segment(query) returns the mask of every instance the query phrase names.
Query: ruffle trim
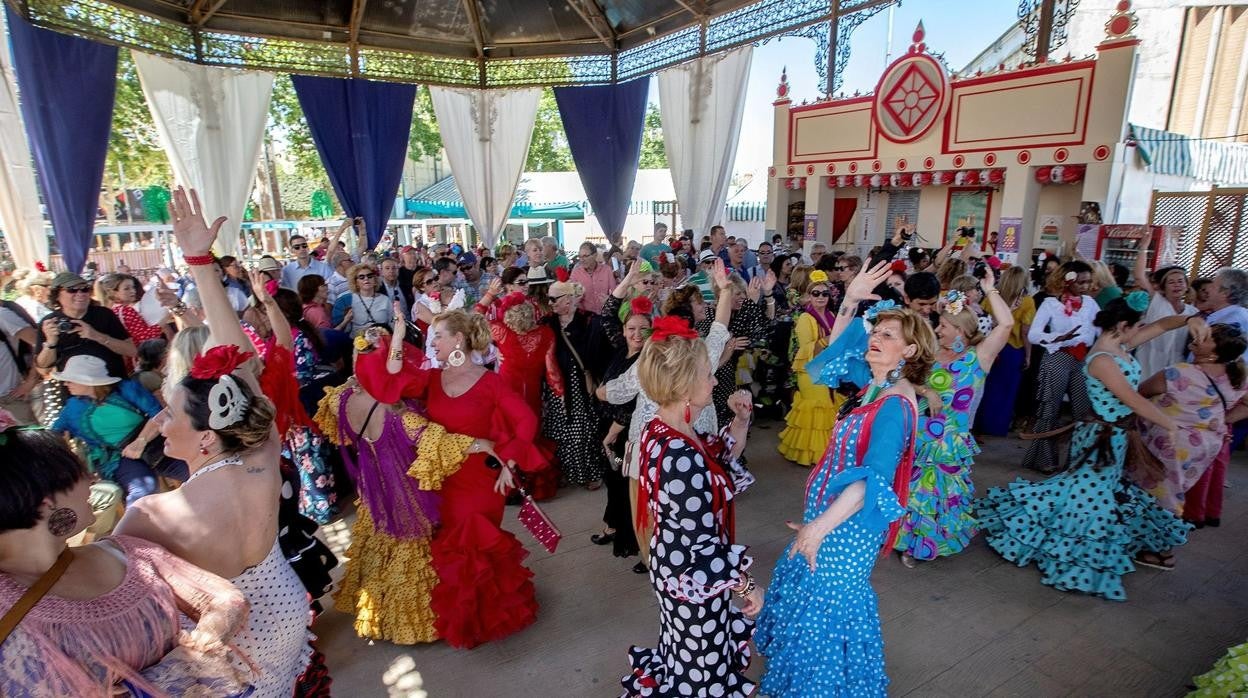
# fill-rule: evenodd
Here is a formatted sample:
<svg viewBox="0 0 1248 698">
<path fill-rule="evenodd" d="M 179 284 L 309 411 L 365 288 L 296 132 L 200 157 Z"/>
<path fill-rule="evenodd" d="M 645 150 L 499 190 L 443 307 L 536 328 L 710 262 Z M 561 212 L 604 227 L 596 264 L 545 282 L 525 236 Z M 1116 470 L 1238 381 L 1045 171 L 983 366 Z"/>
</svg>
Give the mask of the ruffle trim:
<svg viewBox="0 0 1248 698">
<path fill-rule="evenodd" d="M 473 437 L 459 434 L 448 433 L 442 426 L 428 420 L 424 417 L 410 412 L 405 412 L 402 418 L 404 428 L 410 436 L 420 435 L 417 445 L 416 457 L 408 471 L 408 475 L 416 479 L 421 489 L 429 491 L 436 491 L 441 489 L 445 480 L 459 471 L 474 441 Z"/>
<path fill-rule="evenodd" d="M 1248 643 L 1229 648 L 1226 655 L 1220 659 L 1209 672 L 1194 677 L 1193 682 L 1197 687 L 1196 691 L 1189 694 L 1187 698 L 1230 698 L 1248 693 Z"/>
<path fill-rule="evenodd" d="M 399 540 L 377 530 L 367 505 L 360 503 L 351 533 L 352 539 L 346 554 L 349 558 L 339 590 L 333 596 L 337 609 L 355 614 L 354 628 L 358 636 L 373 640 L 382 640 L 401 645 L 436 642 L 435 615 L 431 607 L 431 593 L 439 578 L 433 568 L 428 539 Z"/>
<path fill-rule="evenodd" d="M 921 463 L 947 464 L 968 468 L 982 451 L 970 433 L 952 434 L 947 433 L 941 439 L 934 439 L 926 434 L 924 425 L 920 424 L 918 428 L 919 438 L 915 453 L 915 461 L 916 467 Z"/>
<path fill-rule="evenodd" d="M 876 472 L 866 467 L 857 467 L 844 470 L 831 477 L 822 487 L 824 496 L 816 511 L 823 511 L 831 496 L 839 493 L 852 483 L 860 480 L 864 481 L 866 488 L 862 509 L 852 515 L 848 521 L 853 521 L 867 529 L 869 533 L 881 533 L 888 529 L 889 525 L 903 516 L 906 510 L 899 504 L 896 493 L 892 489 L 891 484 Z"/>
<path fill-rule="evenodd" d="M 723 664 L 731 667 L 731 671 L 726 675 L 718 693 L 711 692 L 710 688 L 703 687 L 707 692 L 700 695 L 714 695 L 729 698 L 751 696 L 758 686 L 745 675 L 751 661 L 752 653 L 749 645 L 753 631 L 753 625 L 738 609 L 730 607 L 728 611 L 728 632 L 733 656 L 723 658 Z M 664 656 L 657 649 L 632 646 L 629 651 L 629 662 L 633 672 L 621 678 L 621 683 L 625 691 L 622 695 L 627 698 L 677 695 L 676 686 L 677 677 L 669 676 Z"/>
<path fill-rule="evenodd" d="M 705 558 L 700 559 L 696 551 L 690 551 L 691 561 L 678 576 L 666 578 L 663 582 L 667 594 L 682 601 L 700 604 L 713 597 L 730 590 L 740 584 L 742 574 L 752 566 L 754 560 L 745 554 L 747 546 L 731 545 L 727 547 L 723 570 L 726 570 L 726 578 L 715 580 L 708 580 L 701 564 Z"/>
<path fill-rule="evenodd" d="M 939 557 L 957 554 L 967 547 L 978 531 L 978 523 L 973 514 L 973 485 L 969 479 L 969 469 L 964 466 L 953 466 L 954 473 L 946 465 L 930 464 L 915 467 L 915 475 L 910 484 L 910 496 L 894 549 L 908 553 L 918 560 L 931 560 Z"/>
<path fill-rule="evenodd" d="M 313 420 L 325 438 L 335 445 L 344 445 L 343 438 L 339 430 L 339 406 L 345 392 L 350 389 L 350 384 L 334 387 L 326 387 L 324 397 L 318 401 L 316 414 Z"/>
<path fill-rule="evenodd" d="M 439 580 L 432 593 L 431 606 L 436 614 L 435 625 L 439 634 L 452 646 L 469 649 L 483 643 L 503 638 L 525 628 L 535 620 L 538 607 L 531 572 L 521 564 L 528 553 L 513 535 L 498 528 L 478 513 L 453 529 L 443 529 L 432 543 L 433 565 Z"/>
</svg>

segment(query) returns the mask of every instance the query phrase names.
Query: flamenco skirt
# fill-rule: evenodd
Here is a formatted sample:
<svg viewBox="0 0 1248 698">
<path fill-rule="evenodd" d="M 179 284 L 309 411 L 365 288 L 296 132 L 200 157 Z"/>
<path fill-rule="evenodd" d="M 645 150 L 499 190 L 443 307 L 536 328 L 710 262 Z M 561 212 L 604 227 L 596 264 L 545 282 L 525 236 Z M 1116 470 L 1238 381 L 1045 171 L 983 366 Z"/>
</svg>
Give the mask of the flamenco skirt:
<svg viewBox="0 0 1248 698">
<path fill-rule="evenodd" d="M 431 606 L 431 591 L 439 580 L 431 563 L 430 542 L 427 538 L 405 540 L 393 537 L 377 529 L 367 505 L 361 502 L 358 507 L 350 546 L 347 552 L 349 558 L 340 588 L 333 597 L 336 607 L 344 611 L 355 610 L 354 629 L 360 637 L 406 645 L 436 641 L 439 636 L 435 626 L 435 616 Z"/>
<path fill-rule="evenodd" d="M 1210 672 L 1194 677 L 1193 682 L 1198 690 L 1188 694 L 1188 698 L 1229 698 L 1248 694 L 1248 642 L 1230 648 L 1225 656 L 1216 663 Z"/>
<path fill-rule="evenodd" d="M 761 690 L 762 695 L 813 698 L 834 698 L 844 696 L 884 696 L 888 681 L 885 671 L 882 636 L 876 596 L 868 581 L 877 558 L 882 534 L 868 529 L 852 517 L 827 536 L 819 549 L 816 569 L 811 571 L 805 558 L 799 554 L 790 559 L 787 551 L 781 554 L 767 591 L 764 608 L 756 623 L 755 646 L 768 659 Z"/>
<path fill-rule="evenodd" d="M 907 511 L 903 517 L 895 549 L 920 560 L 932 560 L 938 557 L 955 555 L 967 547 L 977 532 L 977 522 L 973 515 L 973 489 L 969 464 L 935 462 L 926 459 L 922 462 L 916 462 L 912 473 Z"/>
<path fill-rule="evenodd" d="M 704 624 L 689 626 L 698 629 L 699 636 L 686 636 L 684 641 L 664 623 L 659 648 L 631 646 L 628 653 L 631 673 L 622 678 L 623 697 L 698 696 L 746 697 L 754 694 L 757 685 L 745 675 L 751 660 L 750 642 L 753 626 L 739 609 L 733 608 L 726 592 L 717 600 L 722 606 L 724 613 L 720 619 L 708 618 Z M 680 612 L 683 602 L 676 602 L 676 611 Z M 689 616 L 698 617 L 695 610 Z"/>
<path fill-rule="evenodd" d="M 531 624 L 536 619 L 537 605 L 531 572 L 521 564 L 527 553 L 516 537 L 500 528 L 504 507 L 504 497 L 492 491 L 498 472 L 487 467 L 483 454 L 476 454 L 467 459 L 459 471 L 445 480 L 442 489 L 441 526 L 435 534 L 431 547 L 432 561 L 438 580 L 432 591 L 431 606 L 436 615 L 435 626 L 438 634 L 454 647 L 469 648 L 505 637 Z"/>
<path fill-rule="evenodd" d="M 814 384 L 806 372 L 797 372 L 798 389 L 793 395 L 793 406 L 786 418 L 786 428 L 780 432 L 779 452 L 783 457 L 800 465 L 809 467 L 819 461 L 826 449 L 836 418 L 836 412 L 843 398 L 824 386 Z"/>
<path fill-rule="evenodd" d="M 1134 484 L 1122 479 L 1121 467 L 1096 468 L 1089 462 L 1038 483 L 1020 479 L 1003 487 L 991 489 L 975 506 L 987 543 L 1004 558 L 1023 567 L 1035 561 L 1042 574 L 1041 582 L 1061 590 L 1078 591 L 1113 600 L 1126 600 L 1121 576 L 1135 570 L 1131 559 L 1141 551 L 1162 552 L 1185 543 L 1189 526 L 1171 513 L 1159 507 L 1153 497 Z"/>
</svg>

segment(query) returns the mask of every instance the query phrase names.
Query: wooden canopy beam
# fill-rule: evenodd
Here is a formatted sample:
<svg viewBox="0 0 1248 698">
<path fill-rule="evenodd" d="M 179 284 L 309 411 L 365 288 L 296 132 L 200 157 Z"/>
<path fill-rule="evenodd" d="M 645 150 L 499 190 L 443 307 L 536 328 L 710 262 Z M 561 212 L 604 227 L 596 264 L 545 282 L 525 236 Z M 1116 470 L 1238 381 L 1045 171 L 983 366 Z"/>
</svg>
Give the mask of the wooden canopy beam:
<svg viewBox="0 0 1248 698">
<path fill-rule="evenodd" d="M 188 12 L 192 24 L 201 27 L 222 8 L 227 0 L 194 0 Z"/>
<path fill-rule="evenodd" d="M 599 39 L 609 50 L 614 51 L 618 49 L 618 41 L 612 28 L 604 12 L 594 0 L 568 0 L 569 5 L 591 29 Z"/>
<path fill-rule="evenodd" d="M 348 48 L 351 61 L 351 71 L 353 75 L 359 75 L 359 35 L 360 27 L 368 0 L 353 0 L 351 13 L 348 28 Z"/>
</svg>

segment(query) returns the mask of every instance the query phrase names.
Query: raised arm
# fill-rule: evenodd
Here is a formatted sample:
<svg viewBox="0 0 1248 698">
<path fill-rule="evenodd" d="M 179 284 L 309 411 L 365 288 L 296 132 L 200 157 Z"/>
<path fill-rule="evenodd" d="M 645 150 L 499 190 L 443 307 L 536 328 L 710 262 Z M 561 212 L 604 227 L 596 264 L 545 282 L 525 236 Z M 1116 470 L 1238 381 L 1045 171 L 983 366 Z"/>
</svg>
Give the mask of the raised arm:
<svg viewBox="0 0 1248 698">
<path fill-rule="evenodd" d="M 859 306 L 863 301 L 879 300 L 879 296 L 873 290 L 886 280 L 890 274 L 889 262 L 883 261 L 870 268 L 864 266 L 846 287 L 845 294 L 836 317 L 835 322 L 827 339 L 827 344 L 831 345 L 849 326 L 853 322 Z"/>
<path fill-rule="evenodd" d="M 1137 287 L 1142 290 L 1151 294 L 1156 290 L 1152 285 L 1147 266 L 1148 258 L 1151 251 L 1151 238 L 1144 238 L 1144 249 L 1140 250 L 1136 256 L 1133 274 Z"/>
<path fill-rule="evenodd" d="M 1136 331 L 1128 345 L 1133 349 L 1169 331 L 1182 328 L 1186 325 L 1194 340 L 1201 343 L 1209 336 L 1210 330 L 1205 320 L 1197 316 L 1191 316 L 1176 314 L 1155 321 L 1142 326 Z"/>
<path fill-rule="evenodd" d="M 996 325 L 976 351 L 980 365 L 985 372 L 989 371 L 995 359 L 1008 341 L 1014 326 L 1014 319 L 1009 307 L 1004 301 L 995 286 L 995 275 L 991 267 L 985 266 L 986 275 L 980 283 L 989 302 Z"/>
<path fill-rule="evenodd" d="M 264 284 L 264 277 L 260 272 L 252 271 L 251 275 L 253 291 L 256 300 L 264 310 L 271 327 L 276 344 L 293 353 L 294 345 L 290 324 L 273 297 L 268 292 Z"/>
</svg>

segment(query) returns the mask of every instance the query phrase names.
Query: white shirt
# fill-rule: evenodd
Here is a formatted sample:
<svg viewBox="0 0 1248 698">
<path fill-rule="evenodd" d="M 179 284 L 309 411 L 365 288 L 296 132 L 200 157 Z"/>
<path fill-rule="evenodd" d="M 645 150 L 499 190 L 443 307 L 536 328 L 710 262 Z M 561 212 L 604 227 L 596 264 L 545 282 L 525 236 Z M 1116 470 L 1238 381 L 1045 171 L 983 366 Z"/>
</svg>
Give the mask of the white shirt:
<svg viewBox="0 0 1248 698">
<path fill-rule="evenodd" d="M 334 273 L 334 269 L 324 262 L 311 257 L 307 267 L 300 267 L 298 261 L 291 261 L 283 267 L 281 274 L 281 286 L 293 290 L 297 290 L 299 280 L 305 276 L 312 274 L 317 274 L 327 281 Z"/>
<path fill-rule="evenodd" d="M 1140 345 L 1135 351 L 1135 355 L 1142 368 L 1141 379 L 1145 380 L 1159 372 L 1183 360 L 1186 351 L 1185 347 L 1188 335 L 1186 328 L 1178 328 L 1164 333 L 1155 338 Z M 1141 321 L 1145 323 L 1151 323 L 1178 314 L 1188 316 L 1195 315 L 1198 311 L 1193 306 L 1183 303 L 1180 312 L 1176 313 L 1172 304 L 1160 293 L 1154 293 L 1147 310 Z"/>
<path fill-rule="evenodd" d="M 1051 351 L 1082 344 L 1089 347 L 1096 341 L 1099 332 L 1092 322 L 1100 309 L 1093 297 L 1083 295 L 1081 308 L 1068 316 L 1060 298 L 1052 296 L 1046 298 L 1038 309 L 1028 333 L 1028 340 Z M 1073 338 L 1060 342 L 1055 339 L 1075 329 L 1079 329 Z"/>
<path fill-rule="evenodd" d="M 1238 305 L 1229 305 L 1221 309 L 1213 312 L 1206 318 L 1209 325 L 1218 324 L 1227 324 L 1235 326 L 1243 332 L 1248 334 L 1248 309 Z"/>
<path fill-rule="evenodd" d="M 23 377 L 16 364 L 13 357 L 15 352 L 20 350 L 20 346 L 17 336 L 18 332 L 30 326 L 17 314 L 5 308 L 0 308 L 0 328 L 7 337 L 12 350 L 0 348 L 0 396 L 6 395 L 16 388 Z"/>
</svg>

